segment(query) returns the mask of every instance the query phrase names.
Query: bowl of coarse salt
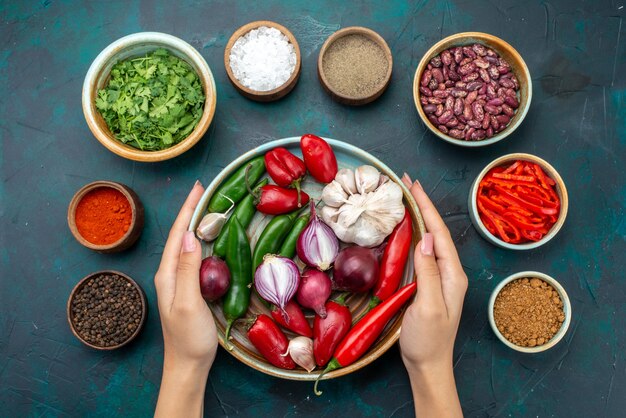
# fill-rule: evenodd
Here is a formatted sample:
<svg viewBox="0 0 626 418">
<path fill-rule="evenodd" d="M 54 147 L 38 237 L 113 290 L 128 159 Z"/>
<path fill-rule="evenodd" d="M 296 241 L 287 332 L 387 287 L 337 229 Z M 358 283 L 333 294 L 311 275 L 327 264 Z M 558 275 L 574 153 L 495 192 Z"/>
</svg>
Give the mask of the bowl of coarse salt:
<svg viewBox="0 0 626 418">
<path fill-rule="evenodd" d="M 288 29 L 281 25 L 270 21 L 255 21 L 242 26 L 233 33 L 226 46 L 224 56 L 224 61 L 227 74 L 234 87 L 244 96 L 255 101 L 266 102 L 277 100 L 288 94 L 295 86 L 299 78 L 301 67 L 301 56 L 299 46 L 294 36 Z"/>
</svg>

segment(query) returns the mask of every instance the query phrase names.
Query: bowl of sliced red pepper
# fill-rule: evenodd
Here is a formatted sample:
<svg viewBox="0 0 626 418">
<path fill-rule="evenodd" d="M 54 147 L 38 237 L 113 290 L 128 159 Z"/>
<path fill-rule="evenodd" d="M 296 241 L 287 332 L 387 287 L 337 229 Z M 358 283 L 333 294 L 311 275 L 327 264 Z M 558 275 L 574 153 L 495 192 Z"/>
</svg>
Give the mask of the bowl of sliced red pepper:
<svg viewBox="0 0 626 418">
<path fill-rule="evenodd" d="M 485 167 L 477 177 L 471 188 L 468 202 L 470 218 L 481 236 L 490 242 L 503 248 L 518 250 L 534 249 L 546 243 L 556 236 L 563 225 L 568 211 L 568 194 L 564 183 L 558 172 L 549 163 L 534 155 L 522 153 L 514 153 L 497 158 Z"/>
<path fill-rule="evenodd" d="M 228 165 L 208 186 L 196 209 L 189 226 L 203 241 L 203 255 L 209 265 L 221 264 L 212 274 L 201 274 L 201 288 L 223 269 L 222 259 L 229 271 L 228 290 L 206 300 L 214 315 L 220 344 L 241 362 L 259 371 L 280 378 L 304 381 L 339 377 L 360 369 L 377 359 L 398 340 L 403 312 L 417 290 L 411 256 L 425 229 L 419 210 L 409 191 L 391 169 L 367 152 L 344 142 L 307 134 L 301 138 L 295 137 L 271 141 L 245 153 Z M 351 170 L 357 182 L 374 173 L 370 188 L 391 187 L 396 191 L 398 220 L 379 241 L 368 246 L 340 240 L 323 220 L 325 208 L 330 201 L 324 189 Z M 352 292 L 335 288 L 339 257 L 346 248 L 377 251 L 376 283 L 370 282 L 368 290 Z M 319 244 L 325 234 L 332 234 L 338 245 L 334 265 L 316 268 L 310 264 L 331 250 L 327 246 L 319 252 L 303 252 L 301 236 L 309 234 L 314 223 L 316 229 L 314 240 Z M 300 297 L 303 286 L 325 275 L 334 283 L 325 296 L 322 312 Z M 358 167 L 368 167 L 357 175 Z M 308 355 L 309 363 L 300 361 Z"/>
</svg>

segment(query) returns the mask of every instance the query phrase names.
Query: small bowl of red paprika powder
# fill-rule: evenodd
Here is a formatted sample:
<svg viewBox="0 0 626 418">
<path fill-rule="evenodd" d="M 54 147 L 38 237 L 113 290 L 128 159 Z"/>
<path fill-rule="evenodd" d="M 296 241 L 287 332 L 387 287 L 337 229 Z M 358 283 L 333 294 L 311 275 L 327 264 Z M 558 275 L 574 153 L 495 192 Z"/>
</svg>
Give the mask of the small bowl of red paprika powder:
<svg viewBox="0 0 626 418">
<path fill-rule="evenodd" d="M 133 245 L 141 234 L 144 223 L 144 208 L 136 193 L 127 186 L 120 183 L 108 181 L 97 181 L 88 184 L 81 188 L 73 197 L 68 208 L 68 225 L 76 240 L 84 246 L 95 251 L 103 253 L 110 253 L 122 251 Z"/>
</svg>

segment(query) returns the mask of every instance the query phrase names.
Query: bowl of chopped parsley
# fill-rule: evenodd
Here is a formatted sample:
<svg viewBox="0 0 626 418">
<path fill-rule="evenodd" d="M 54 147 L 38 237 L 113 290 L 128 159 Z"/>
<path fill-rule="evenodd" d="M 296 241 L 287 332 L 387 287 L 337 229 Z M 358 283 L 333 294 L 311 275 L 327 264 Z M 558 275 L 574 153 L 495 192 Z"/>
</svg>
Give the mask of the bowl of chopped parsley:
<svg viewBox="0 0 626 418">
<path fill-rule="evenodd" d="M 125 158 L 137 161 L 153 162 L 166 160 L 182 154 L 198 142 L 206 132 L 214 115 L 216 104 L 216 87 L 210 68 L 197 50 L 183 40 L 167 34 L 155 32 L 142 32 L 126 36 L 112 43 L 100 53 L 89 68 L 83 85 L 82 106 L 88 126 L 96 138 L 109 150 Z"/>
</svg>

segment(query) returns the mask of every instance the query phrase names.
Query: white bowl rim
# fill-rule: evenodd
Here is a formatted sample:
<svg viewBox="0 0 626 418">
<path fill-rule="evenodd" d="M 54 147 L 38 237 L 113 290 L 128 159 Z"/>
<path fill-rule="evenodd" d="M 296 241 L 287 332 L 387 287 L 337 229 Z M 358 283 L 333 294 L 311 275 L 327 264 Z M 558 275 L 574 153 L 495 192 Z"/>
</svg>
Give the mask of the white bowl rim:
<svg viewBox="0 0 626 418">
<path fill-rule="evenodd" d="M 555 279 L 547 274 L 535 271 L 523 271 L 511 275 L 501 281 L 492 292 L 489 300 L 488 309 L 488 314 L 489 322 L 493 331 L 501 342 L 510 348 L 517 351 L 525 353 L 537 353 L 545 351 L 556 345 L 566 334 L 571 322 L 571 302 L 563 286 Z M 538 278 L 550 284 L 557 292 L 562 300 L 565 319 L 556 334 L 546 343 L 540 346 L 532 347 L 524 347 L 514 344 L 506 339 L 499 330 L 496 325 L 493 311 L 496 298 L 500 291 L 509 283 L 515 280 L 523 278 Z"/>
<path fill-rule="evenodd" d="M 487 164 L 477 176 L 470 189 L 468 205 L 468 208 L 473 225 L 477 228 L 483 237 L 493 244 L 503 248 L 514 250 L 528 250 L 537 248 L 545 244 L 554 238 L 558 233 L 564 224 L 568 210 L 569 202 L 567 190 L 565 184 L 557 170 L 551 164 L 539 157 L 528 153 L 511 153 L 499 157 Z M 480 181 L 486 174 L 492 168 L 506 163 L 512 160 L 521 160 L 530 161 L 539 164 L 543 168 L 547 168 L 550 176 L 556 183 L 557 194 L 560 194 L 561 203 L 566 202 L 565 206 L 562 203 L 557 221 L 543 238 L 539 241 L 521 244 L 514 244 L 508 243 L 498 238 L 489 232 L 480 219 L 476 202 L 477 193 Z"/>
<path fill-rule="evenodd" d="M 95 129 L 98 133 L 93 132 L 94 136 L 108 149 L 117 154 L 117 149 L 123 145 L 116 146 L 102 142 L 98 135 L 106 135 L 95 122 L 95 108 L 91 104 L 92 90 L 91 86 L 95 86 L 95 78 L 102 67 L 126 47 L 137 44 L 155 42 L 164 44 L 168 47 L 181 52 L 196 64 L 200 79 L 208 84 L 207 88 L 211 93 L 204 105 L 204 112 L 209 111 L 208 117 L 211 122 L 215 112 L 217 93 L 214 77 L 205 59 L 195 48 L 185 41 L 175 36 L 161 32 L 147 31 L 130 34 L 117 39 L 102 50 L 90 65 L 85 77 L 82 89 L 82 108 L 90 129 Z M 185 152 L 196 144 L 189 144 L 184 140 L 169 148 L 158 151 L 143 151 L 136 148 L 137 152 L 150 156 L 151 161 L 163 161 L 162 155 L 170 152 L 179 146 L 180 152 L 166 159 L 175 157 Z M 132 157 L 123 157 L 133 159 Z"/>
</svg>

